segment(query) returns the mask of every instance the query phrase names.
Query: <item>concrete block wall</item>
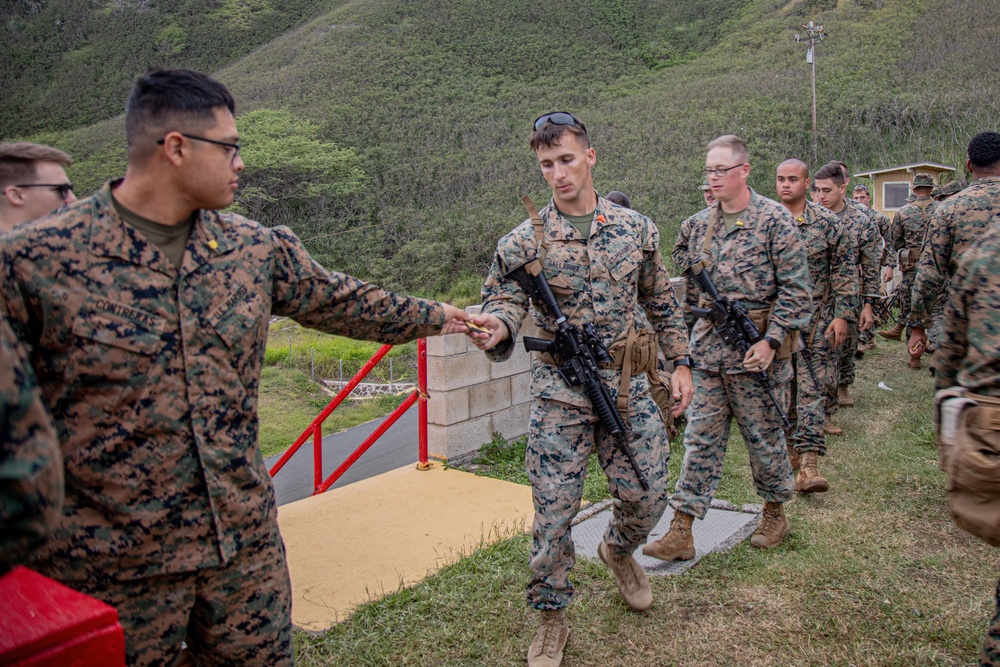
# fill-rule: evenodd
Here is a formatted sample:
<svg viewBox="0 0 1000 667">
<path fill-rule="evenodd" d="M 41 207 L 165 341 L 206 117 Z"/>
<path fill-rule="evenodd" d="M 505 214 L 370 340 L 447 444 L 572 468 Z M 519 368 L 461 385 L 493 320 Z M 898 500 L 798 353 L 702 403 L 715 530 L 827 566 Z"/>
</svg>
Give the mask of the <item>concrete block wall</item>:
<svg viewBox="0 0 1000 667">
<path fill-rule="evenodd" d="M 524 323 L 511 358 L 504 362 L 493 363 L 464 334 L 428 338 L 428 436 L 430 457 L 462 462 L 470 458 L 497 433 L 510 440 L 527 434 L 530 403 L 530 357 L 520 340 L 523 335 L 535 335 L 537 330 L 529 320 Z M 476 308 L 468 308 L 468 312 L 476 312 Z"/>
</svg>

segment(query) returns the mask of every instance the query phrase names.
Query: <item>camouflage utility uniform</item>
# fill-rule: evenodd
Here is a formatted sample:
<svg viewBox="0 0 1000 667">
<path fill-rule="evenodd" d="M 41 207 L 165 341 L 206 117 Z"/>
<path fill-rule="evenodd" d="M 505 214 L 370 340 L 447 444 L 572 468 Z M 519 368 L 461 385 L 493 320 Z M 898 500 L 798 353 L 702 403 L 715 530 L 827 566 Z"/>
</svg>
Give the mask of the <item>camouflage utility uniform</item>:
<svg viewBox="0 0 1000 667">
<path fill-rule="evenodd" d="M 825 419 L 825 398 L 834 373 L 832 365 L 833 351 L 824 334 L 834 318 L 841 318 L 856 326 L 858 287 L 856 249 L 840 218 L 820 205 L 806 201 L 803 214 L 795 218 L 796 227 L 808 255 L 808 266 L 813 290 L 812 299 L 814 310 L 808 325 L 803 331 L 805 341 L 812 353 L 813 367 L 820 384 L 814 380 L 801 353 L 793 356 L 794 380 L 791 385 L 792 395 L 788 417 L 793 426 L 788 431 L 790 443 L 800 452 L 814 451 L 821 455 L 826 453 L 825 437 L 823 431 Z"/>
<path fill-rule="evenodd" d="M 35 377 L 24 352 L 5 318 L 0 318 L 0 454 L 0 575 L 26 560 L 33 550 L 42 545 L 58 521 L 63 500 L 63 469 L 59 445 L 51 419 L 39 393 Z"/>
<path fill-rule="evenodd" d="M 879 245 L 882 249 L 879 263 L 878 278 L 875 291 L 870 294 L 881 295 L 882 279 L 882 269 L 889 267 L 895 269 L 897 265 L 897 259 L 889 244 L 891 221 L 886 215 L 857 201 L 849 200 L 849 204 L 857 208 L 876 224 L 880 237 Z M 858 342 L 862 345 L 867 345 L 875 338 L 876 326 L 871 326 L 867 330 L 859 332 Z M 858 306 L 864 303 L 862 298 Z"/>
<path fill-rule="evenodd" d="M 32 563 L 42 572 L 118 607 L 124 628 L 130 664 L 171 664 L 182 642 L 229 664 L 276 665 L 292 662 L 289 583 L 272 484 L 258 445 L 257 407 L 260 375 L 271 314 L 287 315 L 307 327 L 394 344 L 439 331 L 446 318 L 441 304 L 396 295 L 317 265 L 287 227 L 269 229 L 237 215 L 199 211 L 180 268 L 117 214 L 107 185 L 99 193 L 41 221 L 15 231 L 3 243 L 2 295 L 17 334 L 33 348 L 30 357 L 59 432 L 66 471 L 66 498 L 60 525 Z"/>
<path fill-rule="evenodd" d="M 937 203 L 930 197 L 915 197 L 913 202 L 907 204 L 895 214 L 891 228 L 891 245 L 896 252 L 906 249 L 915 254 L 923 248 L 927 233 L 928 225 Z M 902 281 L 900 287 L 900 310 L 898 322 L 905 325 L 909 319 L 915 269 L 904 270 L 904 266 L 901 262 L 899 266 L 902 274 Z M 906 335 L 909 338 L 909 330 L 907 326 Z"/>
<path fill-rule="evenodd" d="M 982 234 L 988 226 L 1000 220 L 1000 176 L 992 176 L 976 180 L 960 193 L 938 204 L 930 220 L 927 239 L 916 270 L 913 282 L 909 326 L 919 326 L 927 330 L 938 323 L 937 317 L 932 324 L 932 314 L 948 287 L 949 279 L 955 274 L 960 257 Z M 936 331 L 928 336 L 931 344 L 939 344 L 940 334 Z"/>
<path fill-rule="evenodd" d="M 875 223 L 862 213 L 860 209 L 847 204 L 845 199 L 845 206 L 837 215 L 844 226 L 845 233 L 850 235 L 855 252 L 857 293 L 859 297 L 857 315 L 868 299 L 865 295 L 877 294 L 880 285 L 879 266 L 881 247 L 881 237 Z M 831 416 L 839 410 L 838 387 L 852 385 L 855 379 L 855 354 L 859 338 L 859 323 L 857 317 L 848 321 L 848 339 L 837 349 L 833 351 L 833 362 L 834 372 L 829 385 L 825 409 L 827 416 Z"/>
<path fill-rule="evenodd" d="M 743 355 L 725 344 L 707 319 L 698 320 L 691 335 L 694 396 L 687 411 L 688 419 L 684 434 L 685 455 L 679 480 L 670 504 L 676 511 L 703 519 L 719 482 L 731 424 L 734 416 L 750 453 L 751 467 L 758 494 L 769 502 L 784 503 L 792 498 L 793 480 L 782 423 L 770 400 L 743 366 Z M 748 309 L 771 309 L 770 320 L 764 335 L 778 341 L 807 327 L 811 314 L 811 287 L 806 252 L 789 211 L 779 204 L 752 191 L 750 203 L 731 231 L 726 232 L 719 202 L 689 219 L 690 236 L 678 238 L 675 251 L 700 259 L 709 224 L 713 229 L 713 241 L 706 257 L 708 273 L 722 296 L 741 300 Z M 774 360 L 770 372 L 778 401 L 786 404 L 792 371 L 790 360 Z"/>
<path fill-rule="evenodd" d="M 993 225 L 955 262 L 956 268 L 945 309 L 942 339 L 934 358 L 936 390 L 959 385 L 977 394 L 1000 398 L 1000 226 Z M 996 667 L 1000 666 L 1000 581 L 995 596 L 996 604 L 995 613 L 988 628 L 981 664 Z"/>
<path fill-rule="evenodd" d="M 692 307 L 698 307 L 701 291 L 696 282 L 688 276 L 684 276 L 685 282 L 684 301 L 683 306 L 685 323 L 689 330 L 693 328 L 697 320 L 691 312 Z M 694 262 L 698 261 L 698 257 L 690 258 L 686 252 L 680 252 L 679 247 L 687 247 L 687 243 L 682 243 L 678 240 L 675 244 L 671 254 L 671 259 L 680 272 L 685 272 Z M 682 222 L 677 239 L 690 239 L 690 222 L 693 218 L 688 218 Z"/>
<path fill-rule="evenodd" d="M 632 444 L 633 453 L 651 488 L 644 493 L 628 462 L 606 434 L 582 388 L 568 386 L 550 360 L 535 356 L 532 361 L 532 396 L 526 466 L 532 485 L 535 511 L 527 599 L 530 606 L 541 610 L 564 609 L 572 600 L 573 588 L 568 575 L 576 559 L 569 527 L 580 506 L 589 455 L 595 449 L 616 502 L 605 540 L 615 556 L 628 556 L 644 541 L 665 510 L 668 488 L 669 445 L 660 412 L 650 393 L 646 374 L 631 376 L 628 419 L 641 438 Z M 609 347 L 625 339 L 631 326 L 654 331 L 660 348 L 667 359 L 689 354 L 682 314 L 658 251 L 658 230 L 648 218 L 599 198 L 589 239 L 584 239 L 551 202 L 539 212 L 544 225 L 544 272 L 569 323 L 579 326 L 592 322 L 601 340 Z M 526 221 L 499 241 L 495 260 L 483 289 L 483 312 L 495 315 L 507 326 L 511 337 L 486 354 L 495 362 L 509 358 L 522 321 L 529 310 L 529 297 L 514 281 L 502 279 L 505 274 L 538 253 L 532 223 Z M 621 371 L 604 369 L 601 376 L 615 401 L 618 393 Z M 558 326 L 546 313 L 531 309 L 537 327 L 553 334 Z"/>
</svg>

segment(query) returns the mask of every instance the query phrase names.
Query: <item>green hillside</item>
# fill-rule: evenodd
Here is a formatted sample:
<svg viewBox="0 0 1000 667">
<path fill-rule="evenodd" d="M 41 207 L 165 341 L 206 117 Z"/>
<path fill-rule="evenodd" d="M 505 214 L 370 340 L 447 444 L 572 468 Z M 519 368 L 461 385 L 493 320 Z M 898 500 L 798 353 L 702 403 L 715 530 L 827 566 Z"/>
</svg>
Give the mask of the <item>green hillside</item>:
<svg viewBox="0 0 1000 667">
<path fill-rule="evenodd" d="M 736 132 L 748 138 L 752 152 L 752 185 L 767 195 L 773 193 L 773 165 L 788 156 L 801 156 L 814 166 L 835 156 L 859 170 L 922 159 L 962 165 L 967 141 L 977 131 L 1000 128 L 1000 85 L 993 65 L 1000 50 L 1000 21 L 992 9 L 968 0 L 593 0 L 549 5 L 525 0 L 367 0 L 333 4 L 298 1 L 301 17 L 312 7 L 314 17 L 244 56 L 234 48 L 232 63 L 215 71 L 237 96 L 239 121 L 249 159 L 240 207 L 268 224 L 291 224 L 325 265 L 423 293 L 447 293 L 485 273 L 496 239 L 523 218 L 518 196 L 529 192 L 540 202 L 547 196 L 526 141 L 531 118 L 555 108 L 572 110 L 588 124 L 597 153 L 596 184 L 599 190 L 621 189 L 661 227 L 663 245 L 669 249 L 681 220 L 696 211 L 704 144 L 719 133 Z M 70 122 L 34 137 L 67 148 L 79 159 L 70 175 L 89 189 L 122 169 L 122 121 L 115 118 L 75 130 Z M 814 151 L 810 133 L 809 73 L 804 46 L 792 40 L 801 23 L 810 19 L 824 24 L 830 35 L 818 51 L 819 136 Z M 198 65 L 193 52 L 181 52 L 171 64 Z M 48 0 L 52 7 L 82 0 Z M 230 1 L 198 0 L 218 8 Z"/>
</svg>

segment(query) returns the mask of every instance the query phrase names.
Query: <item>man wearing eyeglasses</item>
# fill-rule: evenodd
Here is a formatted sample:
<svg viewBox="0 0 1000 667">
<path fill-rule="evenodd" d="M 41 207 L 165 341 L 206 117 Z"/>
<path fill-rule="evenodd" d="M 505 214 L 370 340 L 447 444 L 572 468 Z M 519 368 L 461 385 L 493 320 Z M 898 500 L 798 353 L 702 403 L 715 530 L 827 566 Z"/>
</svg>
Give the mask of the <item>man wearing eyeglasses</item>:
<svg viewBox="0 0 1000 667">
<path fill-rule="evenodd" d="M 651 394 L 650 373 L 656 371 L 657 348 L 676 365 L 670 386 L 675 400 L 673 416 L 681 415 L 692 394 L 686 333 L 680 309 L 658 250 L 658 231 L 653 222 L 635 211 L 617 206 L 595 193 L 592 170 L 597 160 L 584 124 L 567 112 L 556 112 L 536 118 L 529 141 L 553 198 L 541 211 L 499 241 L 495 259 L 483 289 L 483 313 L 474 319 L 491 332 L 468 334 L 494 362 L 509 359 L 521 324 L 530 310 L 542 336 L 551 337 L 559 325 L 547 312 L 530 308 L 528 294 L 505 274 L 529 260 L 541 256 L 545 275 L 567 320 L 578 328 L 590 323 L 617 361 L 600 372 L 614 402 L 620 392 L 629 396 L 617 406 L 639 438 L 630 445 L 650 488 L 644 490 L 629 463 L 604 430 L 582 386 L 570 387 L 559 373 L 558 361 L 547 354 L 533 357 L 527 469 L 532 485 L 535 512 L 527 599 L 529 606 L 540 611 L 541 623 L 527 654 L 530 667 L 554 667 L 560 665 L 569 630 L 565 612 L 575 593 L 568 575 L 576 560 L 570 526 L 579 509 L 589 455 L 595 450 L 615 500 L 613 516 L 597 553 L 615 575 L 620 593 L 633 611 L 645 611 L 652 603 L 652 591 L 645 572 L 632 555 L 659 520 L 666 505 L 669 445 L 662 415 Z M 629 350 L 643 350 L 644 367 Z"/>
<path fill-rule="evenodd" d="M 62 437 L 66 484 L 64 510 L 53 537 L 30 562 L 36 569 L 116 607 L 124 629 L 128 665 L 175 665 L 185 643 L 197 664 L 273 667 L 293 664 L 290 585 L 271 481 L 259 450 L 257 408 L 261 369 L 271 313 L 281 314 L 318 330 L 395 344 L 431 334 L 466 332 L 464 312 L 445 304 L 395 294 L 317 265 L 288 227 L 269 228 L 235 214 L 216 212 L 232 204 L 242 170 L 233 98 L 220 82 L 188 70 L 150 70 L 136 81 L 126 107 L 128 162 L 125 177 L 45 220 L 13 231 L 0 245 L 3 260 L 0 293 L 16 333 L 29 344 L 40 387 Z"/>
<path fill-rule="evenodd" d="M 777 202 L 761 196 L 748 187 L 749 151 L 743 138 L 727 134 L 708 143 L 704 172 L 718 202 L 684 222 L 675 245 L 675 255 L 706 271 L 722 296 L 743 302 L 764 337 L 742 355 L 725 343 L 709 319 L 698 319 L 691 333 L 694 393 L 684 434 L 685 458 L 670 504 L 674 511 L 668 533 L 642 550 L 646 554 L 666 561 L 689 560 L 696 556 L 691 525 L 696 518 L 703 520 L 719 482 L 733 417 L 736 421 L 748 449 L 757 493 L 766 501 L 761 520 L 750 544 L 760 549 L 777 546 L 790 529 L 782 505 L 792 498 L 794 484 L 781 417 L 752 374 L 769 371 L 776 400 L 786 406 L 791 374 L 790 355 L 811 315 L 811 287 L 806 253 L 789 212 Z"/>
<path fill-rule="evenodd" d="M 25 142 L 0 144 L 0 234 L 8 233 L 21 224 L 34 220 L 76 200 L 72 186 L 64 170 L 73 162 L 68 154 L 53 147 Z"/>
</svg>

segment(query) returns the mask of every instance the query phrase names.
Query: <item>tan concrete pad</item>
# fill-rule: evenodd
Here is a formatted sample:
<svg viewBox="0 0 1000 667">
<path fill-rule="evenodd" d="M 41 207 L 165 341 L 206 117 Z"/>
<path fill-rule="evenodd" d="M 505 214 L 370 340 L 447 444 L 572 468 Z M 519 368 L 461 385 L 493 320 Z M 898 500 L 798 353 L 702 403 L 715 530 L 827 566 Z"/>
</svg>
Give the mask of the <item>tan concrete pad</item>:
<svg viewBox="0 0 1000 667">
<path fill-rule="evenodd" d="M 347 617 L 354 606 L 411 585 L 481 545 L 529 528 L 533 511 L 530 487 L 483 477 L 437 465 L 425 472 L 409 466 L 279 507 L 278 518 L 287 551 L 293 591 L 293 624 L 308 630 L 322 630 Z"/>
</svg>

